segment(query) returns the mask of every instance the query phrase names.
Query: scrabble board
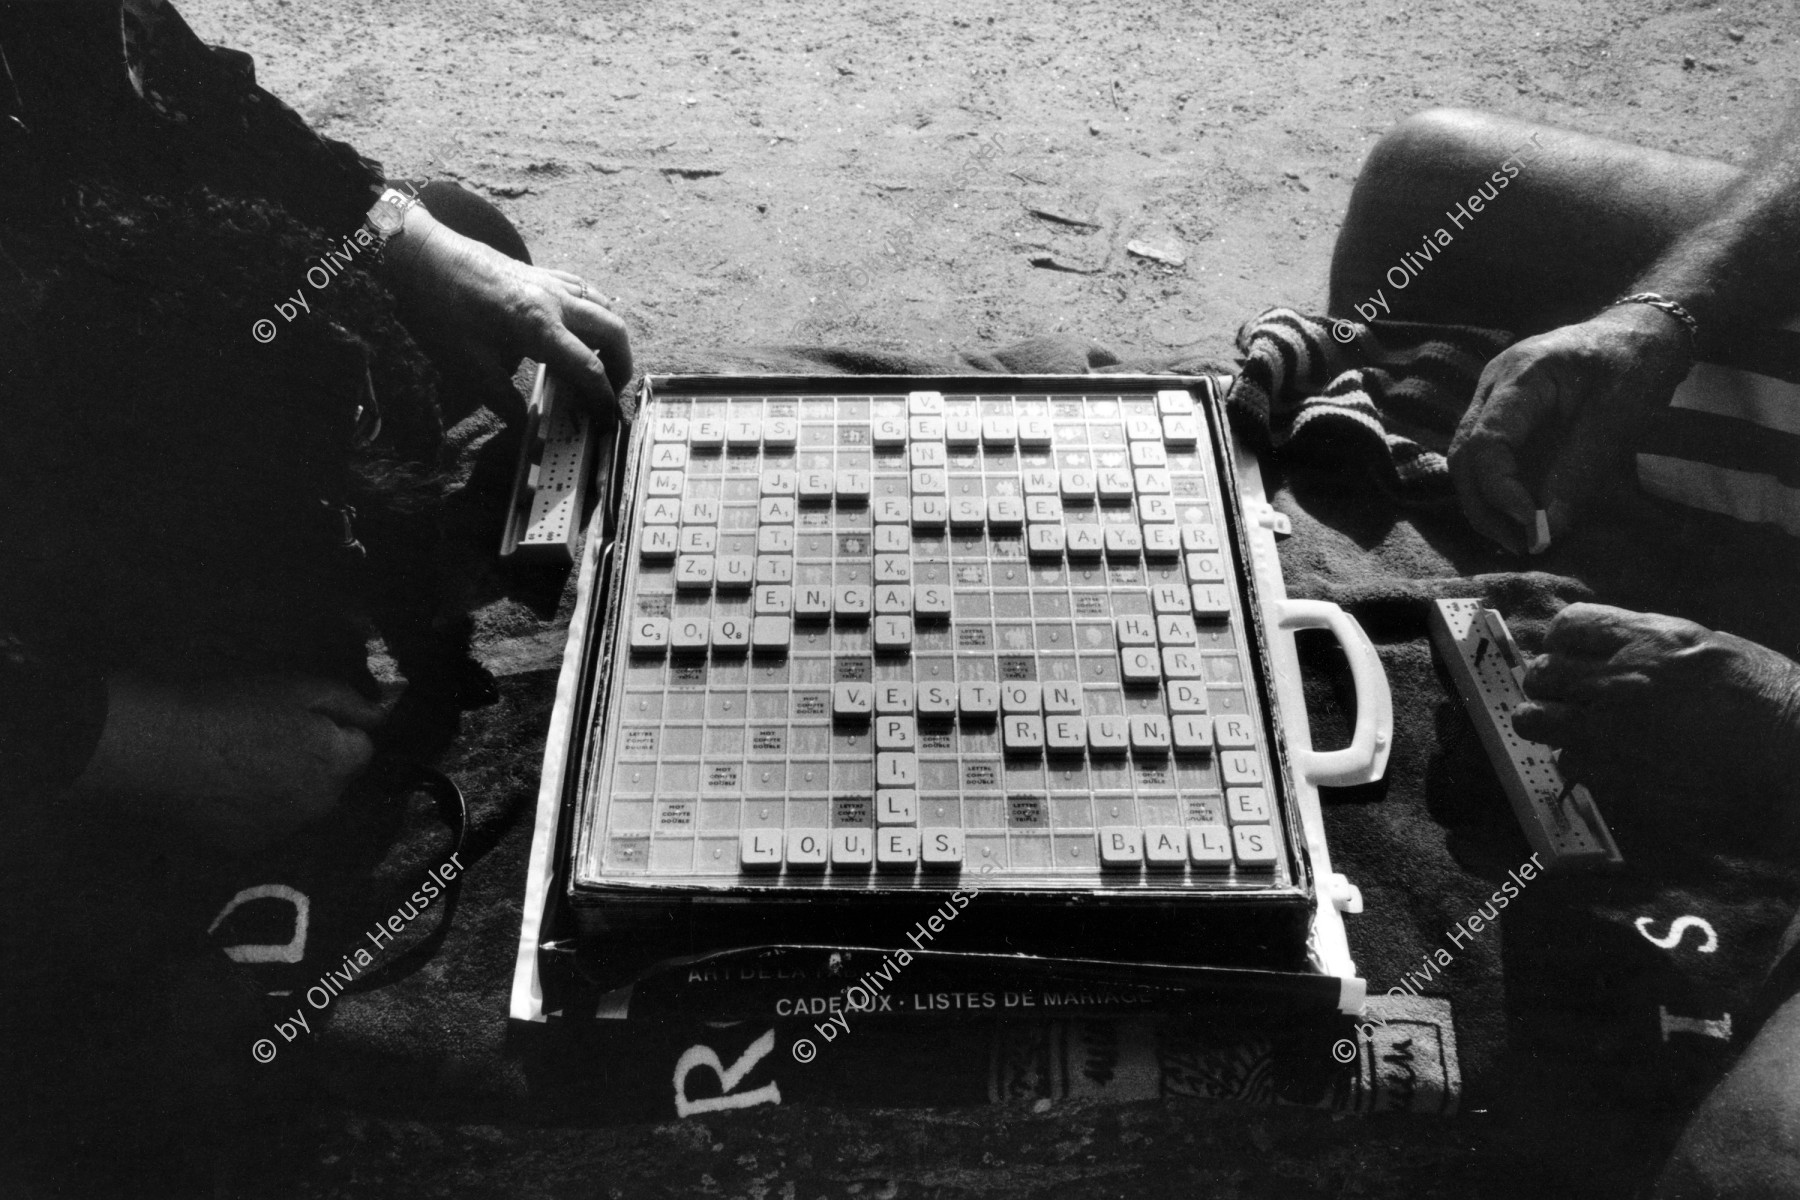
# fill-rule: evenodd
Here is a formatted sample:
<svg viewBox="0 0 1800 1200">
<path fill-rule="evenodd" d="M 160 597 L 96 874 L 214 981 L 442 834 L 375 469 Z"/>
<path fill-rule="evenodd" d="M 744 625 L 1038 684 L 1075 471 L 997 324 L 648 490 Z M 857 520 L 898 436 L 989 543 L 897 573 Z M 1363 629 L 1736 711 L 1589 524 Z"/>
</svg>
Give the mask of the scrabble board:
<svg viewBox="0 0 1800 1200">
<path fill-rule="evenodd" d="M 1007 381 L 766 380 L 659 379 L 647 390 L 618 465 L 616 531 L 582 714 L 568 893 L 575 908 L 720 923 L 778 913 L 822 939 L 863 927 L 871 904 L 979 888 L 987 937 L 1012 949 L 1053 940 L 1040 918 L 1061 911 L 1099 942 L 1171 921 L 1189 944 L 1169 951 L 1179 960 L 1224 953 L 1219 930 L 1248 929 L 1259 960 L 1300 956 L 1314 886 L 1296 816 L 1221 408 L 1208 380 L 1173 388 L 1089 377 L 1009 387 Z"/>
</svg>

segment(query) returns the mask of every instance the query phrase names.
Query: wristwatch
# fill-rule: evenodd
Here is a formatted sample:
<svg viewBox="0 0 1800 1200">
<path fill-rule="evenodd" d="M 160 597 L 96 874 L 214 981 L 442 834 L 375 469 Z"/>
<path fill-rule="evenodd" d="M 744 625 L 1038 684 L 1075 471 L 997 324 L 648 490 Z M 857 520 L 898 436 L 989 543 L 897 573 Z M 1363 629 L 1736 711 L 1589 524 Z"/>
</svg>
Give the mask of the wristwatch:
<svg viewBox="0 0 1800 1200">
<path fill-rule="evenodd" d="M 379 260 L 389 241 L 403 229 L 405 212 L 419 201 L 416 195 L 409 195 L 389 186 L 382 193 L 366 215 L 366 222 L 376 236 L 378 242 L 374 257 Z"/>
</svg>

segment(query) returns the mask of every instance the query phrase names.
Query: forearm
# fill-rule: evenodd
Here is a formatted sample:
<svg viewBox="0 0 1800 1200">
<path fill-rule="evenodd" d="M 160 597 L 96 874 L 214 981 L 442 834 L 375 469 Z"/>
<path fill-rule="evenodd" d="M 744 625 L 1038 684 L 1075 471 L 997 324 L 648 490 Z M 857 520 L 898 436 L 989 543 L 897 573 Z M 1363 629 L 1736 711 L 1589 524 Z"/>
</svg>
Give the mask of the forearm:
<svg viewBox="0 0 1800 1200">
<path fill-rule="evenodd" d="M 1632 290 L 1657 292 L 1685 306 L 1699 324 L 1704 345 L 1715 346 L 1735 330 L 1762 325 L 1800 310 L 1800 159 L 1800 118 L 1799 114 L 1785 126 L 1776 144 L 1726 191 L 1713 214 L 1676 240 L 1639 279 Z"/>
</svg>

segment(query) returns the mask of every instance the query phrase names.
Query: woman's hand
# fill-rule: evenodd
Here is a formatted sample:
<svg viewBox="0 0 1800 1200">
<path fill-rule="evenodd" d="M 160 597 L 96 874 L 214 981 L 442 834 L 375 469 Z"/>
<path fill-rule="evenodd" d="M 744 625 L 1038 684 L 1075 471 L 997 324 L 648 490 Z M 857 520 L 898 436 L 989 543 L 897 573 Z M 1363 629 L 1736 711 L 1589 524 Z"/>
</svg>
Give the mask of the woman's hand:
<svg viewBox="0 0 1800 1200">
<path fill-rule="evenodd" d="M 581 276 L 519 262 L 438 222 L 420 203 L 407 208 L 403 230 L 388 253 L 389 270 L 409 326 L 424 341 L 474 357 L 477 367 L 503 380 L 511 376 L 511 365 L 524 355 L 544 363 L 592 403 L 611 405 L 633 372 L 628 334 L 622 320 L 598 304 Z"/>
<path fill-rule="evenodd" d="M 385 719 L 385 708 L 338 682 L 302 676 L 263 676 L 171 685 L 125 674 L 108 679 L 108 713 L 99 745 L 73 792 L 115 796 L 221 849 L 242 853 L 256 850 L 329 813 L 374 755 L 370 734 Z"/>
</svg>

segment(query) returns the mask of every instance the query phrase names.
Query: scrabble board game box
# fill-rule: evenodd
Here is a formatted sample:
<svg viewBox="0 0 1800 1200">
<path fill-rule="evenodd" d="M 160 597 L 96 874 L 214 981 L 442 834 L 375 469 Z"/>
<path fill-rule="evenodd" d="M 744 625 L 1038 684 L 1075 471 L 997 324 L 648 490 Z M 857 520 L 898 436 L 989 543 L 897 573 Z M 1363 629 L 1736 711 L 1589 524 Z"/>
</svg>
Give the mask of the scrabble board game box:
<svg viewBox="0 0 1800 1200">
<path fill-rule="evenodd" d="M 1243 495 L 1242 469 L 1214 379 L 1159 377 L 717 377 L 651 377 L 634 416 L 606 452 L 546 764 L 525 949 L 580 944 L 584 971 L 616 982 L 656 960 L 772 945 L 945 952 L 1115 966 L 1336 975 L 1360 1003 L 1337 912 L 1355 908 L 1354 890 L 1328 869 L 1315 786 L 1379 776 L 1388 740 L 1385 682 L 1366 638 L 1335 607 L 1284 600 L 1273 550 L 1274 510 Z M 1328 626 L 1345 646 L 1359 690 L 1357 732 L 1350 748 L 1321 753 L 1309 747 L 1288 629 Z"/>
</svg>

